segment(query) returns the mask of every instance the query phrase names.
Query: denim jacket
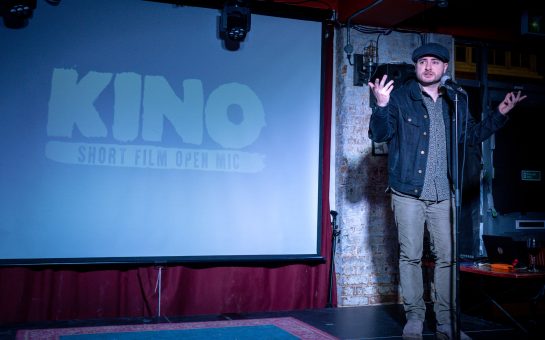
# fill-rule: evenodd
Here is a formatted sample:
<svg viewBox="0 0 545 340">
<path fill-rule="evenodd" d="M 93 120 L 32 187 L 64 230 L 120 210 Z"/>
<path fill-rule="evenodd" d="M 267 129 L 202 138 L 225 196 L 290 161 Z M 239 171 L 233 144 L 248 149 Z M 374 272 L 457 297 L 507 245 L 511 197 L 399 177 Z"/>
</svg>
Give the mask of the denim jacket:
<svg viewBox="0 0 545 340">
<path fill-rule="evenodd" d="M 373 142 L 388 142 L 388 162 L 389 188 L 401 193 L 416 197 L 420 196 L 423 187 L 428 151 L 430 123 L 427 110 L 422 97 L 422 90 L 416 80 L 411 80 L 392 91 L 388 105 L 384 107 L 373 106 L 368 135 Z M 496 109 L 479 123 L 475 122 L 468 110 L 467 99 L 464 95 L 458 94 L 458 118 L 458 142 L 474 145 L 485 140 L 504 125 L 508 119 Z M 451 141 L 456 129 L 455 105 L 453 99 L 455 94 L 450 91 L 443 91 L 439 100 L 443 100 L 443 118 L 445 124 L 449 179 L 452 179 L 453 170 L 452 161 L 455 145 Z"/>
</svg>

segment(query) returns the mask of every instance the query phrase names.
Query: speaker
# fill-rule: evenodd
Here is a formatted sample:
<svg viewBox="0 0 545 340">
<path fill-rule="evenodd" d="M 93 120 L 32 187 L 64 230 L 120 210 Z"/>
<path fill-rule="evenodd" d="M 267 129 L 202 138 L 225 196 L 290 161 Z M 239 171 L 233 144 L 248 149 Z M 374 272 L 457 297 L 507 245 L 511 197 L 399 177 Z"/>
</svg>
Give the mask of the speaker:
<svg viewBox="0 0 545 340">
<path fill-rule="evenodd" d="M 401 63 L 390 63 L 388 64 L 383 64 L 379 65 L 374 73 L 371 78 L 371 82 L 375 82 L 375 79 L 381 79 L 386 73 L 387 77 L 387 81 L 394 80 L 394 87 L 398 87 L 406 82 L 411 79 L 416 79 L 415 68 L 413 64 Z M 376 98 L 371 93 L 371 89 L 369 89 L 370 93 L 370 106 L 373 107 L 376 103 Z"/>
<path fill-rule="evenodd" d="M 371 78 L 373 82 L 376 78 L 380 79 L 386 74 L 389 80 L 394 80 L 394 85 L 400 85 L 411 79 L 416 79 L 415 68 L 413 64 L 401 63 L 389 63 L 379 65 Z"/>
</svg>

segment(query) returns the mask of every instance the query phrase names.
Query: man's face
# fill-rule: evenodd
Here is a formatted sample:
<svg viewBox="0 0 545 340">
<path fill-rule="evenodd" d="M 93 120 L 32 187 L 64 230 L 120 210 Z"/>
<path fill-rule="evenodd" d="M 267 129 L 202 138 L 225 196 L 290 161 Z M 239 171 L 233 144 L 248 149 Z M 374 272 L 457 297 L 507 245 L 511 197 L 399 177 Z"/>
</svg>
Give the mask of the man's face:
<svg viewBox="0 0 545 340">
<path fill-rule="evenodd" d="M 418 80 L 421 84 L 425 86 L 434 84 L 440 82 L 441 78 L 448 68 L 448 64 L 435 57 L 431 56 L 425 56 L 417 60 L 416 65 L 416 75 Z"/>
</svg>

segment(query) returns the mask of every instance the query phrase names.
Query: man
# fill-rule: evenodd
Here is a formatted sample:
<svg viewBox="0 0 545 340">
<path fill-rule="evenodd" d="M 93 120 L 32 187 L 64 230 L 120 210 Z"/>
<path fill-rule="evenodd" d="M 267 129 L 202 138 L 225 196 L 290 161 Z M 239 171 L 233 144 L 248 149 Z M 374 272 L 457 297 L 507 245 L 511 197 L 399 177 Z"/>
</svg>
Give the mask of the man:
<svg viewBox="0 0 545 340">
<path fill-rule="evenodd" d="M 444 46 L 436 43 L 427 43 L 414 50 L 412 58 L 415 64 L 416 78 L 394 88 L 393 80 L 388 81 L 387 75 L 368 83 L 376 100 L 370 122 L 369 137 L 376 142 L 388 142 L 389 189 L 392 196 L 392 206 L 398 231 L 400 251 L 399 265 L 401 294 L 407 321 L 403 330 L 403 339 L 421 339 L 426 307 L 423 298 L 423 288 L 421 261 L 423 249 L 424 228 L 427 227 L 430 237 L 431 249 L 435 259 L 433 300 L 437 326 L 437 338 L 452 339 L 455 333 L 452 327 L 455 323 L 453 284 L 453 218 L 452 147 L 455 118 L 454 111 L 453 90 L 446 90 L 440 80 L 447 70 L 450 57 L 449 52 Z M 467 98 L 459 94 L 458 115 L 464 126 L 457 143 L 474 145 L 485 140 L 506 123 L 508 119 L 506 115 L 516 104 L 525 98 L 519 93 L 508 93 L 496 109 L 477 125 L 467 110 Z M 461 339 L 470 339 L 465 333 L 461 332 Z"/>
</svg>

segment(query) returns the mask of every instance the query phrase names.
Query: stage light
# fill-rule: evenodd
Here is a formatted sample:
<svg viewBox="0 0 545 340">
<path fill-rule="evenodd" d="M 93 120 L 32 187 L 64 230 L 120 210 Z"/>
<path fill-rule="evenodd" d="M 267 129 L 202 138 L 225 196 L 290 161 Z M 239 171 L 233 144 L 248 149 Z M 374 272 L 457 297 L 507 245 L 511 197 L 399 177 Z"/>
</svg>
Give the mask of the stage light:
<svg viewBox="0 0 545 340">
<path fill-rule="evenodd" d="M 232 46 L 234 44 L 238 49 L 238 44 L 244 40 L 251 27 L 251 14 L 249 9 L 246 5 L 246 1 L 242 0 L 227 0 L 222 11 L 220 22 L 220 37 L 226 41 L 226 43 L 230 42 Z"/>
<path fill-rule="evenodd" d="M 440 8 L 444 8 L 448 7 L 448 0 L 412 0 L 414 1 L 426 3 L 430 4 L 434 4 L 438 7 Z"/>
<path fill-rule="evenodd" d="M 437 0 L 436 2 L 438 7 L 443 8 L 449 7 L 448 6 L 448 0 Z"/>
<path fill-rule="evenodd" d="M 24 27 L 28 25 L 28 20 L 32 17 L 34 9 L 36 8 L 36 0 L 0 0 L 0 14 L 3 18 L 4 25 L 9 28 L 20 28 Z"/>
</svg>

